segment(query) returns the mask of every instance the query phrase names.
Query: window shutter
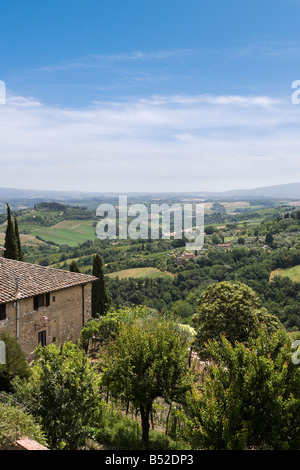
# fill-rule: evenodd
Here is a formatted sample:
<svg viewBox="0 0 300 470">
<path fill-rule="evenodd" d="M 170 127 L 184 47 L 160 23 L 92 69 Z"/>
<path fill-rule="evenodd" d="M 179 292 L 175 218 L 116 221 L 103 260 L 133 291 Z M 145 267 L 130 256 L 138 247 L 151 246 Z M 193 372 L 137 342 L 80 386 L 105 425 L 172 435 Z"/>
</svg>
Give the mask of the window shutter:
<svg viewBox="0 0 300 470">
<path fill-rule="evenodd" d="M 38 296 L 35 296 L 34 299 L 34 310 L 38 310 L 39 307 Z"/>
<path fill-rule="evenodd" d="M 5 320 L 6 318 L 6 304 L 1 304 L 0 307 L 0 320 Z"/>
</svg>

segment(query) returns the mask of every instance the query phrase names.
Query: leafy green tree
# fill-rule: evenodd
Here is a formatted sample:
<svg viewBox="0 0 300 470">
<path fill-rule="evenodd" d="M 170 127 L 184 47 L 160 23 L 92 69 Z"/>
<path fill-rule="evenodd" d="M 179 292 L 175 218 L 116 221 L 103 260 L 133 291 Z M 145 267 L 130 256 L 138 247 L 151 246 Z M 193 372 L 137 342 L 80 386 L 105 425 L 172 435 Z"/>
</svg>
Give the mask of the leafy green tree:
<svg viewBox="0 0 300 470">
<path fill-rule="evenodd" d="M 15 338 L 8 333 L 3 330 L 0 334 L 0 340 L 4 342 L 5 346 L 6 358 L 5 364 L 0 364 L 0 390 L 7 392 L 13 392 L 13 387 L 12 382 L 15 377 L 26 378 L 30 377 L 30 372 L 29 365 L 26 359 L 26 357 L 20 345 Z"/>
<path fill-rule="evenodd" d="M 99 403 L 99 383 L 98 376 L 89 362 L 84 352 L 76 345 L 69 341 L 60 346 L 52 344 L 43 348 L 39 347 L 36 351 L 35 359 L 32 368 L 32 374 L 28 381 L 14 380 L 15 397 L 27 406 L 31 414 L 39 418 L 47 437 L 50 447 L 56 449 L 77 450 L 85 441 L 85 426 L 91 425 L 93 414 Z"/>
<path fill-rule="evenodd" d="M 213 233 L 211 238 L 213 243 L 215 244 L 219 244 L 222 243 L 222 240 L 220 236 L 215 232 Z"/>
<path fill-rule="evenodd" d="M 182 318 L 186 318 L 191 317 L 194 313 L 194 308 L 190 303 L 185 300 L 179 300 L 175 302 L 172 307 L 175 315 L 176 315 Z"/>
<path fill-rule="evenodd" d="M 9 205 L 7 202 L 7 224 L 5 236 L 5 242 L 4 246 L 6 251 L 5 252 L 5 257 L 9 259 L 18 260 L 18 249 L 14 226 L 11 215 L 11 210 Z"/>
<path fill-rule="evenodd" d="M 155 311 L 144 306 L 138 306 L 133 308 L 127 307 L 121 309 L 109 311 L 107 314 L 100 317 L 89 319 L 81 330 L 80 339 L 80 346 L 87 352 L 92 341 L 94 345 L 98 345 L 99 348 L 107 346 L 108 343 L 116 337 L 122 324 L 126 323 L 131 324 L 138 319 L 141 319 L 155 314 Z"/>
<path fill-rule="evenodd" d="M 266 309 L 261 307 L 261 303 L 257 294 L 249 287 L 245 284 L 241 283 L 233 283 L 226 281 L 218 283 L 210 285 L 200 296 L 199 307 L 193 318 L 193 325 L 197 333 L 195 341 L 195 346 L 199 353 L 204 359 L 207 354 L 207 349 L 204 344 L 210 340 L 220 341 L 220 335 L 225 335 L 228 340 L 233 344 L 237 341 L 247 343 L 250 337 L 256 337 L 259 325 L 263 322 L 267 325 L 271 332 L 282 327 L 278 318 L 268 313 Z"/>
<path fill-rule="evenodd" d="M 104 362 L 104 371 L 102 377 L 102 384 L 107 386 L 113 397 L 120 399 L 125 403 L 131 401 L 140 412 L 142 427 L 142 441 L 145 448 L 149 448 L 149 432 L 150 426 L 149 421 L 153 403 L 156 398 L 162 397 L 168 402 L 181 400 L 189 385 L 189 377 L 187 372 L 188 360 L 188 342 L 180 332 L 173 319 L 158 315 L 137 320 L 133 323 L 122 323 L 119 333 L 114 341 L 109 343 L 107 355 Z"/>
<path fill-rule="evenodd" d="M 257 338 L 251 338 L 248 347 L 241 343 L 232 344 L 223 336 L 220 343 L 212 340 L 208 344 L 209 354 L 212 359 L 212 364 L 202 387 L 195 387 L 188 394 L 187 402 L 189 418 L 189 439 L 194 449 L 240 450 L 249 449 L 263 450 L 267 449 L 284 450 L 299 449 L 300 441 L 300 366 L 293 363 L 293 344 L 291 336 L 283 329 L 270 335 L 266 327 L 262 325 Z"/>
<path fill-rule="evenodd" d="M 105 315 L 109 309 L 110 305 L 110 299 L 109 295 L 107 291 L 102 261 L 101 257 L 98 253 L 94 255 L 93 262 L 93 266 L 92 273 L 96 278 L 97 276 L 98 280 L 94 281 L 92 285 L 92 317 L 95 317 Z"/>
<path fill-rule="evenodd" d="M 211 226 L 206 226 L 205 228 L 205 232 L 207 235 L 211 235 L 218 230 L 213 226 L 209 225 Z"/>
<path fill-rule="evenodd" d="M 17 257 L 18 261 L 23 261 L 24 259 L 24 252 L 23 252 L 21 244 L 19 231 L 17 219 L 18 218 L 14 217 L 14 230 L 17 247 Z"/>
</svg>

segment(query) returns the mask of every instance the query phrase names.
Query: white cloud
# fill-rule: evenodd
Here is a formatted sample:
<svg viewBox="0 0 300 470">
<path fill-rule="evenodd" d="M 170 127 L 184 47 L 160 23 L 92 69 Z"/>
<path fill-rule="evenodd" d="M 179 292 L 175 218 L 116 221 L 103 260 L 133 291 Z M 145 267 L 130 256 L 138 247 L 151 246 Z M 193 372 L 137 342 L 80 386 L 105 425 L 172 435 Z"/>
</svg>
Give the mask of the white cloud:
<svg viewBox="0 0 300 470">
<path fill-rule="evenodd" d="M 45 189 L 105 191 L 177 191 L 220 190 L 290 182 L 300 180 L 299 143 L 300 106 L 263 96 L 248 96 L 179 95 L 175 96 L 155 96 L 151 98 L 124 102 L 98 102 L 84 109 L 50 107 L 32 98 L 10 97 L 5 106 L 0 106 L 0 155 L 1 181 L 0 186 Z"/>
</svg>

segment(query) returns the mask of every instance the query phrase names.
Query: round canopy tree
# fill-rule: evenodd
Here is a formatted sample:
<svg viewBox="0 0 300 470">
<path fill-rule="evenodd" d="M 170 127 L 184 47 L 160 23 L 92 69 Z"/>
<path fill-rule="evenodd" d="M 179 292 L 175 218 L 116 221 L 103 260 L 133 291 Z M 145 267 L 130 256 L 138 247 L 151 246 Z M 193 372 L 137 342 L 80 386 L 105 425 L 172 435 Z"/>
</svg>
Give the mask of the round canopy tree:
<svg viewBox="0 0 300 470">
<path fill-rule="evenodd" d="M 261 307 L 261 303 L 257 294 L 249 287 L 242 283 L 232 283 L 225 281 L 220 283 L 209 286 L 200 297 L 199 306 L 193 320 L 193 325 L 197 333 L 195 341 L 195 347 L 202 358 L 206 358 L 209 355 L 205 344 L 210 340 L 220 341 L 220 336 L 225 335 L 228 341 L 233 345 L 236 341 L 247 344 L 250 337 L 256 337 L 260 323 L 265 323 L 269 331 L 275 331 L 282 326 L 278 318 L 268 313 L 266 309 Z"/>
</svg>

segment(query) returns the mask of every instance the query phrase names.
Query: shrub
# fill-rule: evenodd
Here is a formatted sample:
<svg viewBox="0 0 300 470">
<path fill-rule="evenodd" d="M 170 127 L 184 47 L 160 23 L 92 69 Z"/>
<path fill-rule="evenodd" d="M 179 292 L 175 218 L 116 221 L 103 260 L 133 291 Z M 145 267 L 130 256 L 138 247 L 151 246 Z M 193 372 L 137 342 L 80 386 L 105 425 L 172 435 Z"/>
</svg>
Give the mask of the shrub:
<svg viewBox="0 0 300 470">
<path fill-rule="evenodd" d="M 36 441 L 45 446 L 47 446 L 46 439 L 40 425 L 36 423 L 33 417 L 20 408 L 10 405 L 11 404 L 0 403 L 0 414 L 1 418 L 0 425 L 0 449 L 13 445 L 15 441 L 24 436 L 28 437 Z"/>
<path fill-rule="evenodd" d="M 0 333 L 0 340 L 5 343 L 6 353 L 6 364 L 0 364 L 0 391 L 11 392 L 13 388 L 12 386 L 12 382 L 15 377 L 28 378 L 30 374 L 29 364 L 23 351 L 17 340 L 8 333 L 4 331 Z"/>
</svg>

